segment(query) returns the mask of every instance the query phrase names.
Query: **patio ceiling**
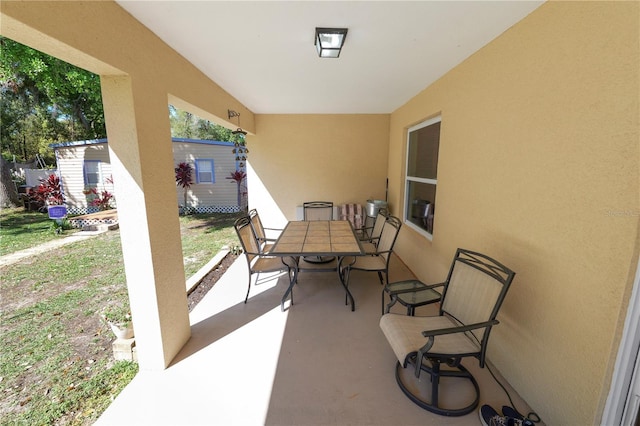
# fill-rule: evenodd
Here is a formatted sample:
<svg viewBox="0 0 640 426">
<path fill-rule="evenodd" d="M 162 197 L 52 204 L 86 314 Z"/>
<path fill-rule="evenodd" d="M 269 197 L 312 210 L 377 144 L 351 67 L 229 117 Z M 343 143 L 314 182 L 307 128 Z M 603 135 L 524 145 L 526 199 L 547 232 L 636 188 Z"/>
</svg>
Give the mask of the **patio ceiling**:
<svg viewBox="0 0 640 426">
<path fill-rule="evenodd" d="M 122 7 L 253 112 L 262 114 L 327 113 L 390 113 L 541 5 L 543 1 L 296 1 L 117 1 Z M 345 27 L 349 29 L 344 49 L 339 59 L 319 59 L 313 43 L 315 27 Z"/>
</svg>

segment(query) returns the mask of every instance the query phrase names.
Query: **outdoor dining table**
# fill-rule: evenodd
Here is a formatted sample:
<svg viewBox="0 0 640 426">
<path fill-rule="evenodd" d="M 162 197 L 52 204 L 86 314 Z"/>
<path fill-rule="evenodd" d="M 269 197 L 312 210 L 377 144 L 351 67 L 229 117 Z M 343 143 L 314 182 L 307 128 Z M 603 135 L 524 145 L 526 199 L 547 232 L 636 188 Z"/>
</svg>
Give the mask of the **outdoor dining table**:
<svg viewBox="0 0 640 426">
<path fill-rule="evenodd" d="M 285 302 L 297 281 L 299 258 L 303 256 L 334 256 L 338 258 L 337 267 L 337 272 L 339 280 L 346 292 L 348 299 L 351 303 L 351 310 L 355 311 L 355 301 L 345 282 L 340 270 L 340 266 L 345 256 L 354 256 L 363 255 L 364 251 L 351 223 L 345 220 L 336 221 L 290 221 L 285 228 L 269 252 L 269 255 L 294 258 L 294 277 L 291 281 L 289 286 L 282 299 L 281 305 L 283 310 Z"/>
</svg>

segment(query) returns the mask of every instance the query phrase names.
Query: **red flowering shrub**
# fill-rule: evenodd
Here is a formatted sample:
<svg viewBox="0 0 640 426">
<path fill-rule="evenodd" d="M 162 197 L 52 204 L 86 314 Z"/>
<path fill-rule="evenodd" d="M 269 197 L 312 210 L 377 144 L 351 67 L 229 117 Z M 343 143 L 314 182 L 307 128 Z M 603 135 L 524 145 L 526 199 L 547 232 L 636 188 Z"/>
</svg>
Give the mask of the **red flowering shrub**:
<svg viewBox="0 0 640 426">
<path fill-rule="evenodd" d="M 180 162 L 175 169 L 175 178 L 177 185 L 183 188 L 184 192 L 184 210 L 187 211 L 187 198 L 188 190 L 193 182 L 193 168 L 190 164 L 185 162 Z"/>
<path fill-rule="evenodd" d="M 43 206 L 50 205 L 64 205 L 64 200 L 61 189 L 59 177 L 55 174 L 50 174 L 48 178 L 40 180 L 41 184 L 28 193 L 32 201 Z"/>
<path fill-rule="evenodd" d="M 89 205 L 93 207 L 97 207 L 100 211 L 109 210 L 113 208 L 110 201 L 115 198 L 111 193 L 105 190 L 99 192 L 96 188 L 91 188 L 83 191 L 84 194 L 91 196 L 89 203 Z"/>
<path fill-rule="evenodd" d="M 234 181 L 237 185 L 237 201 L 238 205 L 242 210 L 242 199 L 243 195 L 246 195 L 246 191 L 242 192 L 243 183 L 248 175 L 244 171 L 240 170 L 236 170 L 235 172 L 231 172 L 229 177 L 226 178 Z"/>
</svg>

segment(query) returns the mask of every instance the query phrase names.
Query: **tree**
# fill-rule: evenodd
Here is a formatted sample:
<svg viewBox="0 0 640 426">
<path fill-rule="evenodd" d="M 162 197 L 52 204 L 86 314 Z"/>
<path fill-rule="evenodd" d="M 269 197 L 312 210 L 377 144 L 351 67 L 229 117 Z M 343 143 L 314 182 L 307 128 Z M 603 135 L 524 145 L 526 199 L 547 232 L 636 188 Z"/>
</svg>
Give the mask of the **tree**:
<svg viewBox="0 0 640 426">
<path fill-rule="evenodd" d="M 4 158 L 0 158 L 1 165 L 0 170 L 1 175 L 0 184 L 0 208 L 18 207 L 21 203 L 15 185 L 12 180 L 10 169 L 10 165 Z"/>
<path fill-rule="evenodd" d="M 53 153 L 48 145 L 56 142 L 72 140 L 101 138 L 106 137 L 106 132 L 101 93 L 99 76 L 6 38 L 0 36 L 0 47 L 2 51 L 0 58 L 0 84 L 2 123 L 0 134 L 2 154 L 6 157 L 15 155 L 19 161 L 28 162 L 38 153 L 53 162 Z"/>
<path fill-rule="evenodd" d="M 172 137 L 187 138 L 206 140 L 228 141 L 235 142 L 240 142 L 240 136 L 232 134 L 232 130 L 198 117 L 186 111 L 177 109 L 170 104 L 169 109 Z"/>
</svg>

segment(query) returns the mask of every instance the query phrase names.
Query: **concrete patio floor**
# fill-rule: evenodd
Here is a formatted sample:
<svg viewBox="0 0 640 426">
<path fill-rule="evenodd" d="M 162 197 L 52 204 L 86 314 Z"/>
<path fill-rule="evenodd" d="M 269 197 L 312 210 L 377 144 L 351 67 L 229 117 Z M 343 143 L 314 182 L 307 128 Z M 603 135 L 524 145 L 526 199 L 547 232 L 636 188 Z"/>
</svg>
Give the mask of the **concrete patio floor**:
<svg viewBox="0 0 640 426">
<path fill-rule="evenodd" d="M 301 273 L 294 291 L 294 305 L 284 313 L 280 308 L 280 300 L 287 286 L 286 277 L 268 277 L 252 288 L 249 303 L 243 303 L 248 275 L 245 258 L 241 256 L 191 313 L 192 337 L 165 371 L 140 371 L 97 421 L 96 425 L 431 425 L 480 425 L 477 410 L 463 417 L 443 417 L 425 411 L 406 398 L 395 382 L 394 369 L 396 358 L 379 328 L 381 287 L 375 273 L 352 272 L 350 288 L 356 300 L 355 313 L 344 302 L 344 292 L 334 272 Z M 497 409 L 509 403 L 506 395 L 486 369 L 479 369 L 477 360 L 468 360 L 463 364 L 473 372 L 481 387 L 480 404 L 489 404 Z M 390 281 L 411 278 L 411 274 L 397 258 L 392 259 Z M 498 374 L 519 410 L 529 412 L 529 408 Z M 434 312 L 432 307 L 416 314 Z"/>
</svg>

